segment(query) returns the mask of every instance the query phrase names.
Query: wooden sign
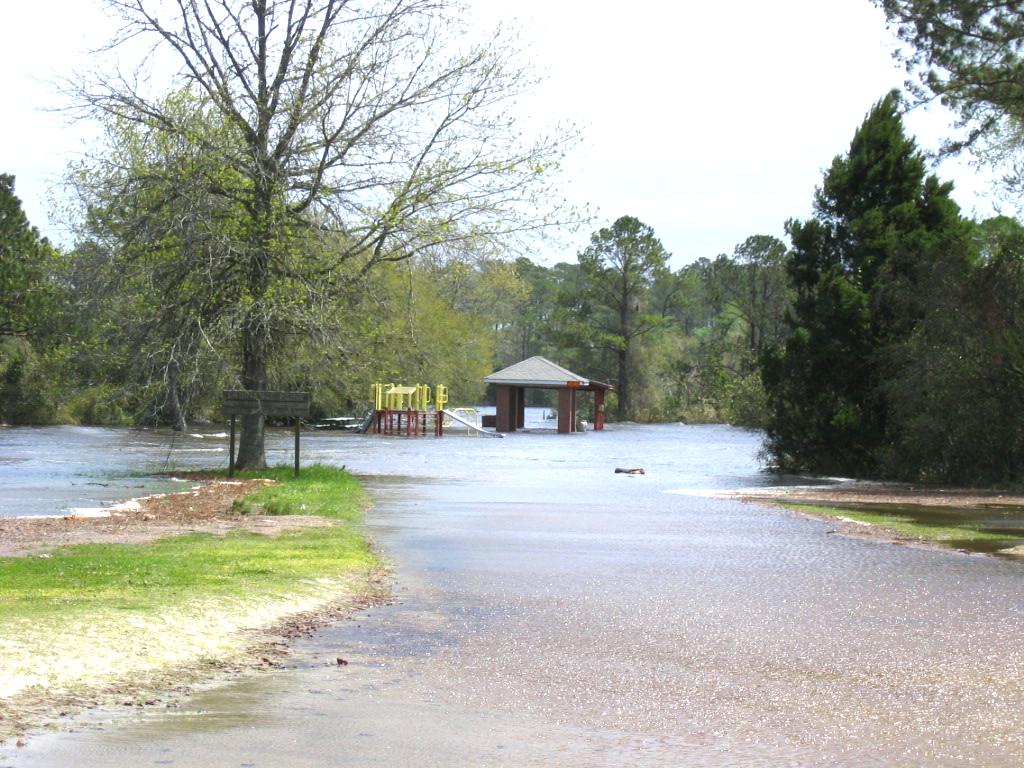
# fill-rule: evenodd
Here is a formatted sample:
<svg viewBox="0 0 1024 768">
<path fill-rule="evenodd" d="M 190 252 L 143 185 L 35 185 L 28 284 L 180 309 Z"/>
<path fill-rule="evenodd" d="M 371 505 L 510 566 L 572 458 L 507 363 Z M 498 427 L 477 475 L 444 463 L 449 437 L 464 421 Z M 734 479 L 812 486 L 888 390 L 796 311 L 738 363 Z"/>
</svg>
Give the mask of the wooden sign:
<svg viewBox="0 0 1024 768">
<path fill-rule="evenodd" d="M 308 416 L 311 398 L 309 393 L 298 392 L 237 390 L 227 390 L 223 392 L 224 400 L 223 412 L 226 416 L 255 415 L 302 418 Z"/>
<path fill-rule="evenodd" d="M 295 439 L 294 472 L 295 476 L 299 476 L 300 446 L 300 419 L 308 415 L 311 398 L 309 393 L 253 390 L 225 390 L 223 394 L 224 403 L 223 412 L 230 420 L 229 476 L 233 476 L 235 460 L 235 421 L 237 416 L 257 415 L 294 418 Z"/>
</svg>

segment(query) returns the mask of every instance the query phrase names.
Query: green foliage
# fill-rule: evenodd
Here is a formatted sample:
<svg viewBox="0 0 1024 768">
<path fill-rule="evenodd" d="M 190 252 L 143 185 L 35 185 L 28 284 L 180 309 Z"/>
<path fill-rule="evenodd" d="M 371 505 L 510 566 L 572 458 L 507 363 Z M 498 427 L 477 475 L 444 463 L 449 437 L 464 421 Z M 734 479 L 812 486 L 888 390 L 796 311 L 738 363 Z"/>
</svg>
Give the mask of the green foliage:
<svg viewBox="0 0 1024 768">
<path fill-rule="evenodd" d="M 221 164 L 209 146 L 226 141 L 231 132 L 217 113 L 186 92 L 176 92 L 162 101 L 159 108 L 182 128 L 183 136 L 166 133 L 153 120 L 135 121 L 116 117 L 106 119 L 104 145 L 87 164 L 75 169 L 73 179 L 85 211 L 72 263 L 78 309 L 95 317 L 87 347 L 111 350 L 116 356 L 101 363 L 107 379 L 115 368 L 118 385 L 132 394 L 132 416 L 139 421 L 164 421 L 184 429 L 187 414 L 209 404 L 217 391 L 229 385 L 225 371 L 238 359 L 238 352 L 224 353 L 236 344 L 240 326 L 253 305 L 251 293 L 242 287 L 246 260 L 237 243 L 244 217 L 240 199 L 246 183 L 235 168 Z M 294 287 L 286 279 L 275 288 L 263 320 L 279 336 L 296 319 Z"/>
<path fill-rule="evenodd" d="M 536 264 L 521 256 L 515 263 L 515 275 L 522 287 L 509 315 L 503 319 L 501 339 L 497 350 L 502 366 L 507 366 L 536 355 L 559 357 L 555 347 L 555 316 L 558 309 L 558 299 L 562 284 L 566 282 L 566 272 L 575 269 L 574 265 L 562 264 L 549 268 Z"/>
<path fill-rule="evenodd" d="M 668 269 L 667 254 L 647 226 L 625 216 L 612 227 L 595 233 L 590 247 L 581 254 L 578 264 L 560 263 L 548 268 L 520 257 L 514 264 L 514 271 L 488 303 L 500 365 L 509 365 L 534 355 L 542 355 L 598 380 L 621 382 L 619 364 L 624 353 L 628 362 L 627 391 L 631 419 L 643 421 L 684 420 L 702 422 L 724 421 L 753 427 L 764 422 L 765 398 L 756 361 L 759 349 L 779 338 L 790 293 L 785 278 L 783 244 L 773 237 L 755 236 L 737 246 L 733 256 L 695 262 L 674 273 Z M 454 290 L 461 293 L 473 272 L 460 268 Z M 617 411 L 622 402 L 621 391 L 607 400 L 609 411 Z M 451 282 L 442 269 L 434 280 L 448 290 Z M 530 400 L 533 405 L 553 405 L 541 396 Z"/>
<path fill-rule="evenodd" d="M 128 426 L 134 422 L 125 411 L 125 403 L 131 401 L 113 384 L 99 384 L 84 388 L 74 393 L 62 407 L 59 413 L 60 421 L 66 423 L 89 425 Z"/>
<path fill-rule="evenodd" d="M 290 334 L 286 354 L 281 354 L 268 373 L 275 388 L 313 392 L 313 417 L 361 414 L 372 406 L 372 385 L 376 382 L 398 382 L 448 385 L 452 404 L 477 404 L 483 396 L 483 378 L 493 370 L 495 338 L 494 317 L 486 307 L 492 293 L 507 280 L 507 272 L 485 259 L 478 265 L 460 262 L 449 276 L 446 264 L 420 260 L 384 265 L 354 284 L 346 299 L 323 307 L 317 332 Z M 457 290 L 450 290 L 448 281 L 460 283 Z"/>
<path fill-rule="evenodd" d="M 899 441 L 901 425 L 892 421 L 892 403 L 886 392 L 886 381 L 913 373 L 902 370 L 892 353 L 917 331 L 926 312 L 926 301 L 943 265 L 966 265 L 968 230 L 949 194 L 951 187 L 925 175 L 923 158 L 904 132 L 896 93 L 890 93 L 875 106 L 855 135 L 847 155 L 835 158 L 815 199 L 815 219 L 787 225 L 794 245 L 788 266 L 795 293 L 790 335 L 782 347 L 765 355 L 763 375 L 769 399 L 768 449 L 775 464 L 784 469 L 864 476 L 892 471 L 887 459 Z"/>
<path fill-rule="evenodd" d="M 389 302 L 382 307 L 379 332 L 386 338 L 375 361 L 376 380 L 447 385 L 449 389 L 452 404 L 475 404 L 483 397 L 483 378 L 494 369 L 494 339 L 491 330 L 492 320 L 484 306 L 463 294 L 468 311 L 459 311 L 451 301 L 460 301 L 459 293 L 445 292 L 443 286 L 430 279 L 430 274 L 411 268 L 395 268 L 381 272 L 382 282 L 391 286 L 392 293 L 405 301 Z M 487 276 L 483 275 L 474 290 L 486 291 Z"/>
<path fill-rule="evenodd" d="M 54 398 L 60 386 L 58 370 L 51 349 L 64 335 L 65 288 L 59 280 L 63 264 L 60 255 L 27 219 L 14 192 L 14 176 L 0 173 L 0 423 L 25 424 L 52 423 L 57 417 Z"/>
<path fill-rule="evenodd" d="M 0 338 L 11 335 L 36 336 L 45 330 L 52 330 L 47 327 L 48 314 L 54 309 L 60 294 L 50 277 L 59 257 L 47 240 L 41 237 L 37 229 L 30 224 L 21 207 L 21 201 L 14 193 L 14 176 L 0 173 Z"/>
<path fill-rule="evenodd" d="M 761 379 L 759 360 L 766 350 L 780 343 L 785 333 L 785 318 L 791 299 L 785 269 L 786 247 L 776 237 L 760 235 L 749 237 L 735 248 L 732 257 L 720 256 L 712 262 L 705 261 L 692 268 L 700 280 L 707 314 L 703 327 L 696 332 L 698 342 L 691 371 L 699 383 L 701 401 L 698 410 L 688 416 L 752 427 L 762 427 L 767 418 L 766 398 Z"/>
<path fill-rule="evenodd" d="M 1024 188 L 1024 62 L 1021 55 L 1024 44 L 1024 15 L 1017 2 L 977 2 L 973 0 L 873 0 L 881 7 L 906 47 L 899 51 L 908 72 L 908 87 L 920 104 L 937 99 L 959 115 L 957 136 L 946 141 L 942 153 L 951 154 L 967 148 L 1001 174 L 1004 186 L 1017 206 Z"/>
<path fill-rule="evenodd" d="M 80 245 L 67 261 L 69 271 L 58 276 L 72 286 L 67 312 L 56 318 L 63 330 L 62 338 L 33 341 L 23 337 L 0 339 L 0 420 L 8 423 L 175 424 L 169 400 L 169 354 L 177 359 L 179 406 L 185 421 L 219 417 L 220 392 L 236 384 L 231 371 L 239 354 L 226 324 L 175 322 L 160 304 L 162 294 L 144 278 L 150 267 L 137 269 L 138 260 L 125 248 L 114 254 L 94 243 Z M 493 370 L 495 345 L 506 336 L 500 311 L 513 318 L 525 291 L 511 263 L 465 255 L 449 274 L 448 263 L 423 260 L 385 265 L 364 277 L 340 275 L 346 286 L 338 301 L 294 308 L 293 321 L 277 327 L 282 350 L 267 373 L 272 388 L 313 392 L 313 418 L 363 412 L 370 406 L 372 382 L 396 380 L 449 385 L 453 403 L 476 404 L 483 397 L 483 377 Z M 153 263 L 155 255 L 139 256 Z"/>
<path fill-rule="evenodd" d="M 590 246 L 579 254 L 578 291 L 563 294 L 563 304 L 572 319 L 565 324 L 566 333 L 578 348 L 599 352 L 598 369 L 615 374 L 611 378 L 617 386 L 617 414 L 620 419 L 638 418 L 642 410 L 636 394 L 643 389 L 643 368 L 638 361 L 642 339 L 666 324 L 664 310 L 652 301 L 656 281 L 668 279 L 670 275 L 667 265 L 669 254 L 649 226 L 630 216 L 622 216 L 608 228 L 603 228 L 592 235 Z"/>
<path fill-rule="evenodd" d="M 653 347 L 672 351 L 661 356 L 650 378 L 659 384 L 653 394 L 659 403 L 656 411 L 660 419 L 681 419 L 688 422 L 721 422 L 759 428 L 766 420 L 766 405 L 758 360 L 761 350 L 781 340 L 785 327 L 784 320 L 791 298 L 785 271 L 785 246 L 775 237 L 757 235 L 737 245 L 731 256 L 721 255 L 714 260 L 700 259 L 656 283 L 654 290 L 668 324 L 653 336 Z"/>
<path fill-rule="evenodd" d="M 998 144 L 1008 139 L 1019 147 L 1024 116 L 1024 63 L 1020 57 L 1024 38 L 1024 20 L 1017 2 L 979 2 L 975 0 L 874 0 L 885 12 L 901 40 L 910 46 L 901 53 L 912 79 L 911 88 L 922 101 L 936 97 L 959 113 L 962 125 L 970 129 L 963 139 L 951 143 L 949 149 L 955 150 L 981 139 L 991 140 Z"/>
<path fill-rule="evenodd" d="M 705 269 L 703 276 L 708 301 L 718 316 L 721 336 L 743 336 L 751 358 L 755 359 L 769 347 L 777 344 L 784 334 L 786 311 L 789 305 L 789 295 L 785 267 L 786 247 L 779 239 L 769 236 L 760 235 L 750 237 L 735 248 L 732 257 L 720 256 Z"/>
<path fill-rule="evenodd" d="M 28 340 L 20 338 L 0 338 L 0 423 L 13 424 L 47 424 L 56 421 L 55 407 L 51 399 L 55 391 L 54 371 L 45 358 L 37 352 Z"/>
<path fill-rule="evenodd" d="M 526 140 L 502 110 L 530 81 L 500 33 L 480 45 L 465 45 L 457 6 L 399 0 L 381 14 L 365 3 L 291 2 L 187 4 L 170 16 L 155 12 L 159 3 L 115 3 L 123 22 L 120 40 L 147 38 L 167 47 L 189 87 L 158 100 L 123 77 L 99 77 L 79 89 L 82 107 L 113 120 L 111 155 L 95 158 L 88 182 L 111 216 L 92 216 L 113 251 L 131 250 L 143 282 L 160 289 L 167 275 L 170 287 L 162 298 L 157 360 L 164 363 L 172 411 L 182 369 L 213 330 L 222 330 L 235 339 L 236 384 L 247 389 L 266 389 L 278 357 L 299 332 L 320 330 L 315 320 L 350 288 L 346 278 L 448 247 L 499 246 L 511 233 L 542 229 L 560 221 L 558 198 L 547 187 L 548 172 L 575 138 L 572 132 Z M 262 415 L 243 416 L 238 465 L 258 467 L 264 463 Z M 127 154 L 129 163 L 111 161 Z"/>
<path fill-rule="evenodd" d="M 977 484 L 1019 483 L 1024 473 L 1024 257 L 1024 227 L 1011 219 L 997 218 L 977 226 L 976 244 L 982 259 L 969 267 L 946 263 L 931 282 L 928 311 L 913 335 L 891 350 L 890 355 L 898 363 L 897 372 L 884 386 L 899 428 L 886 464 L 891 474 L 916 479 Z"/>
</svg>

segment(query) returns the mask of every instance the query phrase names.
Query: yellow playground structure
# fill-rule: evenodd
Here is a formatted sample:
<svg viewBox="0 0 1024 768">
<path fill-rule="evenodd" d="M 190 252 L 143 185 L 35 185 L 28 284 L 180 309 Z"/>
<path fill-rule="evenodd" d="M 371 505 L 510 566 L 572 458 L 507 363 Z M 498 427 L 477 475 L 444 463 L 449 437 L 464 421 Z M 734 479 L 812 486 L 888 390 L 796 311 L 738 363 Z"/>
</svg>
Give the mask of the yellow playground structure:
<svg viewBox="0 0 1024 768">
<path fill-rule="evenodd" d="M 393 383 L 377 383 L 373 385 L 374 411 L 371 420 L 371 428 L 374 433 L 388 435 L 420 436 L 428 434 L 428 427 L 432 428 L 433 434 L 438 437 L 443 436 L 445 407 L 448 401 L 448 389 L 440 383 L 432 391 L 430 386 L 421 384 L 411 386 L 397 385 Z"/>
</svg>

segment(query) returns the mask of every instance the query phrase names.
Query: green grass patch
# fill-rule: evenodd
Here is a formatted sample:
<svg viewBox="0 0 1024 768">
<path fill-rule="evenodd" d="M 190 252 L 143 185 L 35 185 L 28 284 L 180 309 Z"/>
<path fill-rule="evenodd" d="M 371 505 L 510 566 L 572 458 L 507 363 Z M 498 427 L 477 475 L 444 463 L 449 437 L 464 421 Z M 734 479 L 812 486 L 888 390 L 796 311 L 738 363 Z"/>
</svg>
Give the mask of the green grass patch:
<svg viewBox="0 0 1024 768">
<path fill-rule="evenodd" d="M 291 467 L 280 467 L 254 473 L 244 472 L 239 476 L 244 478 L 263 477 L 279 481 L 279 485 L 270 486 L 259 492 L 235 501 L 235 508 L 242 513 L 254 513 L 276 515 L 313 515 L 353 522 L 359 520 L 369 503 L 369 498 L 358 480 L 343 470 L 320 465 L 303 468 L 299 477 L 295 478 Z"/>
<path fill-rule="evenodd" d="M 0 558 L 0 626 L 24 620 L 61 624 L 95 614 L 132 613 L 141 618 L 167 608 L 179 608 L 194 601 L 221 598 L 253 599 L 305 593 L 317 579 L 342 577 L 380 564 L 357 527 L 368 498 L 356 479 L 341 470 L 314 466 L 295 479 L 289 470 L 273 470 L 258 474 L 282 481 L 247 498 L 242 505 L 250 510 L 282 514 L 318 515 L 335 519 L 337 525 L 288 531 L 273 537 L 238 531 L 223 537 L 201 534 L 174 536 L 143 544 L 89 544 L 61 548 L 45 556 Z"/>
<path fill-rule="evenodd" d="M 795 503 L 785 503 L 787 508 L 827 517 L 841 517 L 894 531 L 904 536 L 935 542 L 953 547 L 978 551 L 992 552 L 1019 544 L 1024 538 L 1024 532 L 1013 530 L 1021 524 L 1019 520 L 999 521 L 998 525 L 1007 525 L 1010 530 L 990 530 L 991 510 L 950 510 L 931 507 L 911 507 L 907 505 L 875 505 L 871 508 L 855 507 L 840 507 Z"/>
</svg>

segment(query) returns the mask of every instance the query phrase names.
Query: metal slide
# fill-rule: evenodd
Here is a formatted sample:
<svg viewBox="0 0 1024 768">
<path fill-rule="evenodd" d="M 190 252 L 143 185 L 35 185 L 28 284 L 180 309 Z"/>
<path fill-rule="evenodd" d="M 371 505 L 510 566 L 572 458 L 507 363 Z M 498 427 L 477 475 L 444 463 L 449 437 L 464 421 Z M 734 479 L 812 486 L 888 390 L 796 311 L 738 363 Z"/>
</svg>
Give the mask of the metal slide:
<svg viewBox="0 0 1024 768">
<path fill-rule="evenodd" d="M 356 431 L 360 434 L 366 434 L 370 429 L 372 425 L 375 413 L 376 411 L 370 410 L 366 415 L 363 421 Z"/>
<path fill-rule="evenodd" d="M 483 435 L 490 437 L 504 438 L 506 436 L 501 433 L 485 430 L 459 416 L 452 412 L 447 410 L 443 410 L 442 413 L 457 422 L 463 425 L 469 429 Z"/>
</svg>

